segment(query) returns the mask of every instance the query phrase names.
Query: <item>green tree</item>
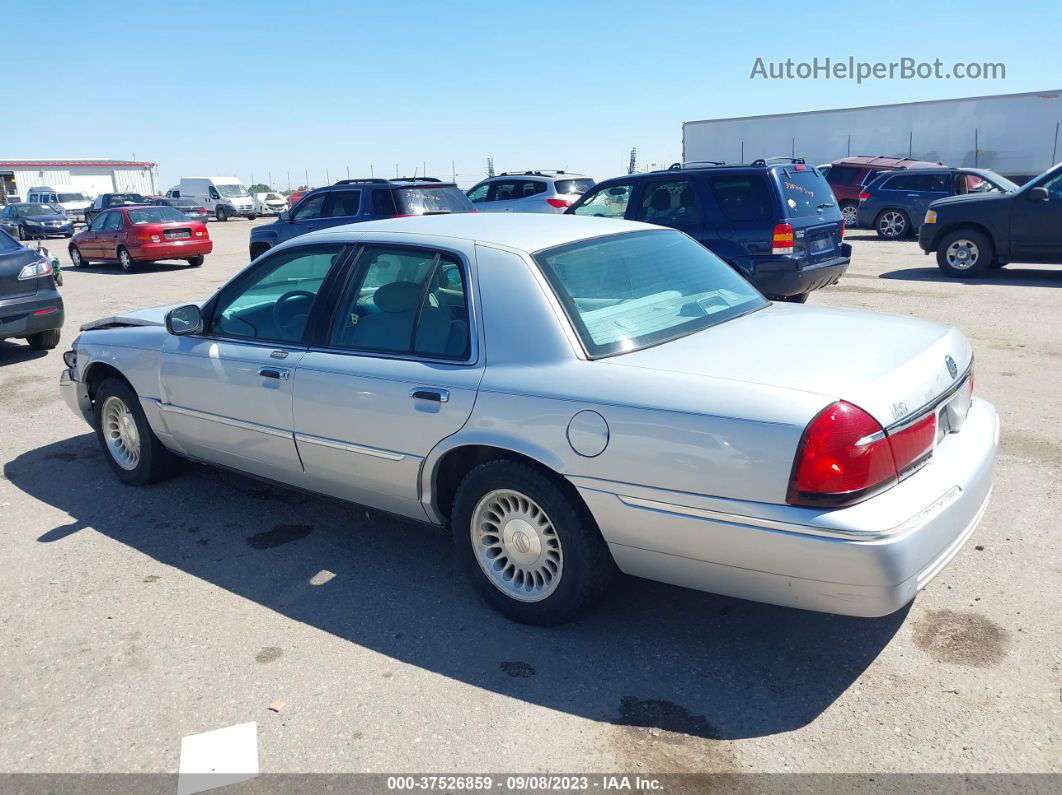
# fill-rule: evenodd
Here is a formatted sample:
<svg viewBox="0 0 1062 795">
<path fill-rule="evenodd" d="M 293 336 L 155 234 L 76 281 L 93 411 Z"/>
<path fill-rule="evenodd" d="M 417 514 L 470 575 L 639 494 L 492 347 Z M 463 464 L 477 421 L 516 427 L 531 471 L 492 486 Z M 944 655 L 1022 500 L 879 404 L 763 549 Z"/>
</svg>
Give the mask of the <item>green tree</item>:
<svg viewBox="0 0 1062 795">
<path fill-rule="evenodd" d="M 272 191 L 271 187 L 265 184 L 259 183 L 255 183 L 248 188 L 249 192 L 253 194 L 258 193 L 264 193 Z"/>
</svg>

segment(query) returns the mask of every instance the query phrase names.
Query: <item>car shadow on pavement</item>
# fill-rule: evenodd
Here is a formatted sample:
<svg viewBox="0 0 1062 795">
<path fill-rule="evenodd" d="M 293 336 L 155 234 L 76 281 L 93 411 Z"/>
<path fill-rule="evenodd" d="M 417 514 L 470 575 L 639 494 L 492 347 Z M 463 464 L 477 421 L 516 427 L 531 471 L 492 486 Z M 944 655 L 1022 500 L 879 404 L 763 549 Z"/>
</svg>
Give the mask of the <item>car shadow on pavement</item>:
<svg viewBox="0 0 1062 795">
<path fill-rule="evenodd" d="M 150 273 L 169 272 L 175 270 L 189 270 L 193 267 L 182 261 L 166 262 L 136 263 L 131 271 L 125 271 L 118 264 L 97 263 L 75 267 L 71 265 L 64 265 L 64 273 L 92 273 L 127 276 L 142 273 Z"/>
<path fill-rule="evenodd" d="M 50 351 L 33 349 L 23 340 L 13 341 L 6 341 L 0 340 L 0 368 L 7 365 L 18 364 L 47 356 Z"/>
<path fill-rule="evenodd" d="M 938 267 L 912 268 L 890 271 L 881 273 L 879 279 L 896 280 L 947 283 L 957 285 L 988 285 L 1042 287 L 1062 287 L 1062 270 L 1051 270 L 1024 268 L 1014 265 L 1009 265 L 1004 268 L 991 270 L 982 276 L 969 278 L 953 278 L 946 275 Z"/>
<path fill-rule="evenodd" d="M 859 619 L 780 608 L 622 577 L 590 612 L 561 627 L 539 628 L 511 623 L 489 608 L 474 592 L 453 557 L 449 538 L 438 530 L 373 514 L 349 505 L 277 487 L 207 467 L 189 465 L 173 480 L 138 489 L 122 486 L 115 479 L 90 433 L 25 452 L 4 466 L 4 475 L 15 487 L 69 515 L 71 520 L 38 536 L 41 543 L 62 543 L 76 533 L 99 533 L 152 559 L 106 574 L 124 585 L 125 599 L 138 600 L 160 571 L 154 560 L 361 647 L 480 688 L 581 717 L 622 726 L 637 726 L 712 739 L 738 739 L 791 731 L 810 723 L 843 693 L 875 659 L 905 621 L 907 609 L 881 619 Z"/>
</svg>

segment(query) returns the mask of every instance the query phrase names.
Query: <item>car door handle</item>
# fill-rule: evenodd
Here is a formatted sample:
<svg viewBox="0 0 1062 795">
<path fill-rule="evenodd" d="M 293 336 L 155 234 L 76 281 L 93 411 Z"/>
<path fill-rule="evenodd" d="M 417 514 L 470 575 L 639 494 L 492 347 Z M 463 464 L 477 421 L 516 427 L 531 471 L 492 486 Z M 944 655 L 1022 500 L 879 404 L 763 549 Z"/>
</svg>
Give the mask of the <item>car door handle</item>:
<svg viewBox="0 0 1062 795">
<path fill-rule="evenodd" d="M 919 197 L 919 194 L 915 193 L 909 193 L 908 192 L 907 197 L 915 198 Z"/>
<path fill-rule="evenodd" d="M 269 367 L 262 367 L 257 371 L 260 377 L 281 380 L 289 380 L 289 370 L 281 368 Z"/>
<path fill-rule="evenodd" d="M 449 398 L 449 393 L 446 389 L 430 388 L 415 388 L 409 391 L 410 397 L 414 399 L 422 399 L 440 403 L 448 402 Z"/>
</svg>

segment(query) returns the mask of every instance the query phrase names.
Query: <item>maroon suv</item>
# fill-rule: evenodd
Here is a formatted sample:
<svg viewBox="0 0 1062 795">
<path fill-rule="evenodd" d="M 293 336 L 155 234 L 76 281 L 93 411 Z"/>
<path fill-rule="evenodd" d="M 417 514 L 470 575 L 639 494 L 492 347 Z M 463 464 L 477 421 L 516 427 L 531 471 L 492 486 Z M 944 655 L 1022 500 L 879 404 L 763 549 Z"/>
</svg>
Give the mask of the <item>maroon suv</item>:
<svg viewBox="0 0 1062 795">
<path fill-rule="evenodd" d="M 914 168 L 926 168 L 943 167 L 942 163 L 935 163 L 908 158 L 855 156 L 833 161 L 826 175 L 826 179 L 830 185 L 837 200 L 846 226 L 852 227 L 856 226 L 856 216 L 859 204 L 858 198 L 861 190 L 881 172 Z"/>
</svg>

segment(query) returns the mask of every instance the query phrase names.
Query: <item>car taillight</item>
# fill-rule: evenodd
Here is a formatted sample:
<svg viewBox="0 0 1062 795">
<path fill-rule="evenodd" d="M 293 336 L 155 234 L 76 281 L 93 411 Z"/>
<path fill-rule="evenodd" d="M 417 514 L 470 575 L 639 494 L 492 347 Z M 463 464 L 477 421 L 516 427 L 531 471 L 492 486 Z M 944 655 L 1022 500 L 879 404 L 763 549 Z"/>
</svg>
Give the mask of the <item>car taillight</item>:
<svg viewBox="0 0 1062 795">
<path fill-rule="evenodd" d="M 794 231 L 792 225 L 787 223 L 775 224 L 772 236 L 772 248 L 771 253 L 775 255 L 788 254 L 792 254 L 794 250 Z"/>
<path fill-rule="evenodd" d="M 53 266 L 49 260 L 43 258 L 22 268 L 18 276 L 18 280 L 23 280 L 51 276 L 53 273 Z"/>
<path fill-rule="evenodd" d="M 844 401 L 839 401 L 826 408 L 814 418 L 805 430 L 796 455 L 787 498 L 789 504 L 816 507 L 839 507 L 855 504 L 891 487 L 931 455 L 937 432 L 937 416 L 934 411 L 901 430 L 887 434 L 880 424 L 864 410 Z"/>
<path fill-rule="evenodd" d="M 871 198 L 871 194 L 867 191 L 863 191 L 858 194 L 858 201 L 865 201 Z"/>
<path fill-rule="evenodd" d="M 549 205 L 555 208 L 568 208 L 573 203 L 569 200 L 557 198 L 547 198 L 546 200 Z"/>
</svg>

